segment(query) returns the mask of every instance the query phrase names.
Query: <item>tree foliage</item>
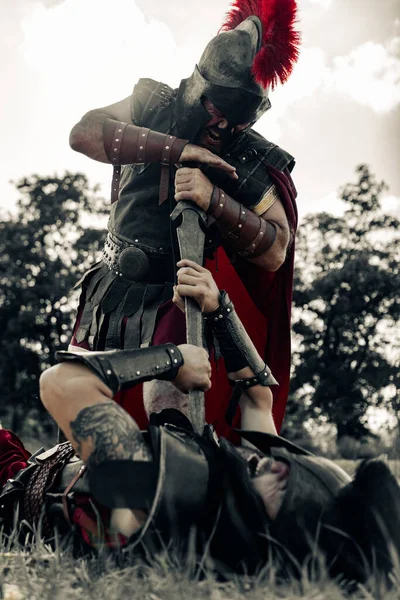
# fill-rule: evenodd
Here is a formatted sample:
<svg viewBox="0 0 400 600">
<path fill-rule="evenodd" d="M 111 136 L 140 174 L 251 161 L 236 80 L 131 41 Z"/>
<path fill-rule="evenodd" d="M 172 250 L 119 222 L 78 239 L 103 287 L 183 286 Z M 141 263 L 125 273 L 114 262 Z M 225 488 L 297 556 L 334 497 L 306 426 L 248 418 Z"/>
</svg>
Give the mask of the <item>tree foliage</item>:
<svg viewBox="0 0 400 600">
<path fill-rule="evenodd" d="M 78 279 L 93 261 L 104 235 L 100 228 L 84 227 L 83 221 L 90 215 L 101 215 L 105 213 L 104 202 L 97 196 L 97 188 L 90 189 L 85 175 L 67 173 L 62 177 L 41 177 L 36 175 L 17 181 L 16 186 L 21 195 L 14 213 L 0 223 L 0 351 L 2 359 L 0 363 L 0 386 L 2 393 L 0 400 L 0 415 L 8 421 L 8 425 L 18 431 L 29 410 L 41 410 L 38 398 L 38 381 L 41 371 L 54 363 L 55 351 L 67 345 L 70 336 L 73 304 L 71 300 L 71 289 Z"/>
<path fill-rule="evenodd" d="M 400 280 L 399 276 L 400 224 L 398 219 L 382 212 L 381 197 L 386 185 L 376 180 L 366 165 L 360 165 L 356 171 L 358 180 L 343 187 L 339 193 L 346 209 L 341 217 L 324 212 L 308 215 L 300 228 L 297 243 L 297 264 L 294 289 L 295 320 L 293 328 L 300 345 L 294 355 L 295 369 L 292 389 L 300 412 L 336 425 L 338 438 L 346 435 L 360 439 L 370 432 L 366 413 L 369 406 L 382 407 L 395 413 L 399 411 L 399 401 L 396 390 L 399 382 L 398 363 L 400 352 L 398 328 L 400 309 Z"/>
</svg>

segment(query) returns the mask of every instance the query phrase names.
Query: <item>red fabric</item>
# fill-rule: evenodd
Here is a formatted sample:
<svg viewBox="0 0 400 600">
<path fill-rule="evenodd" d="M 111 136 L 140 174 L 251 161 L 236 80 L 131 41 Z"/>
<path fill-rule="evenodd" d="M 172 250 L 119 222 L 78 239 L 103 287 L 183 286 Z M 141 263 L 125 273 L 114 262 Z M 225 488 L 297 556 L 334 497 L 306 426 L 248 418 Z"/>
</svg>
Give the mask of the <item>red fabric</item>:
<svg viewBox="0 0 400 600">
<path fill-rule="evenodd" d="M 275 273 L 268 273 L 250 262 L 238 260 L 234 267 L 230 264 L 223 250 L 218 250 L 218 271 L 215 270 L 215 263 L 209 263 L 205 266 L 211 270 L 219 288 L 227 291 L 233 302 L 237 312 L 260 354 L 264 357 L 279 385 L 271 387 L 274 399 L 273 412 L 274 421 L 279 434 L 285 413 L 290 381 L 291 347 L 291 315 L 294 257 L 294 239 L 283 265 Z M 207 395 L 207 413 L 210 423 L 217 418 L 219 423 L 217 430 L 219 434 L 232 440 L 232 435 L 223 418 L 232 390 L 227 382 L 225 369 L 221 366 L 219 371 L 214 374 L 213 387 Z M 266 165 L 277 189 L 294 235 L 297 227 L 297 209 L 295 201 L 296 191 L 288 170 L 284 173 L 270 166 Z M 240 427 L 240 415 L 237 413 L 232 427 Z"/>
<path fill-rule="evenodd" d="M 283 421 L 289 389 L 290 377 L 291 341 L 291 313 L 294 258 L 294 241 L 293 241 L 284 264 L 274 273 L 265 272 L 259 267 L 243 260 L 238 260 L 234 268 L 230 263 L 223 249 L 219 248 L 217 261 L 207 261 L 206 266 L 212 273 L 220 289 L 225 289 L 231 297 L 240 318 L 258 350 L 265 359 L 279 385 L 272 387 L 274 402 L 273 414 L 276 427 L 279 433 Z M 213 363 L 212 382 L 212 389 L 206 393 L 206 422 L 215 424 L 217 433 L 235 443 L 239 443 L 239 438 L 225 422 L 224 416 L 233 390 L 228 383 L 223 361 L 219 361 L 218 368 Z M 154 345 L 170 341 L 178 345 L 185 342 L 184 334 L 185 328 L 183 313 L 169 303 L 165 303 L 159 316 L 153 340 Z M 296 191 L 288 171 L 284 173 L 267 165 L 270 174 L 278 191 L 293 233 L 297 227 Z M 147 427 L 147 420 L 143 408 L 140 386 L 117 395 L 116 399 L 135 419 L 142 428 Z M 240 427 L 240 411 L 238 411 L 233 422 L 233 427 Z"/>
<path fill-rule="evenodd" d="M 25 448 L 21 441 L 13 432 L 4 429 L 0 429 L 0 488 L 6 483 L 8 479 L 13 478 L 19 471 L 27 466 L 27 462 L 31 455 Z"/>
<path fill-rule="evenodd" d="M 212 273 L 220 289 L 225 289 L 230 296 L 243 323 L 259 352 L 265 359 L 279 385 L 271 387 L 274 400 L 273 414 L 276 427 L 279 433 L 284 417 L 290 382 L 291 336 L 291 312 L 294 257 L 294 240 L 284 263 L 276 273 L 268 273 L 255 265 L 240 259 L 232 267 L 222 247 L 218 251 L 217 261 L 207 261 L 206 266 Z M 239 438 L 226 423 L 224 417 L 233 390 L 228 384 L 223 361 L 219 361 L 218 368 L 212 364 L 212 389 L 206 393 L 206 419 L 208 423 L 215 424 L 217 433 L 235 443 L 239 443 Z M 153 339 L 153 345 L 171 342 L 178 345 L 186 342 L 184 314 L 168 300 L 159 310 L 156 328 Z M 296 191 L 288 170 L 284 173 L 267 164 L 266 165 L 277 189 L 293 233 L 297 227 Z M 142 401 L 142 385 L 116 394 L 115 399 L 136 421 L 141 429 L 145 429 L 148 424 Z M 231 426 L 240 427 L 240 412 L 239 409 Z M 86 342 L 78 345 L 87 348 Z"/>
</svg>

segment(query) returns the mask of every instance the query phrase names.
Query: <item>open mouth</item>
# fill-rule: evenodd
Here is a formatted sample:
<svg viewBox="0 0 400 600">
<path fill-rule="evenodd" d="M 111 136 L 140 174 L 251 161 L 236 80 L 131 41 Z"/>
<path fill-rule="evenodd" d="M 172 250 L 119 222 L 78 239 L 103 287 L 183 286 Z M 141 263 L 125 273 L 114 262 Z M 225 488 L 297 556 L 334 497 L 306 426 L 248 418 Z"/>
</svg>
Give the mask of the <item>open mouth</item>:
<svg viewBox="0 0 400 600">
<path fill-rule="evenodd" d="M 219 133 L 213 129 L 211 128 L 207 128 L 205 132 L 205 135 L 207 143 L 209 143 L 213 145 L 218 145 L 221 141 L 221 137 Z"/>
</svg>

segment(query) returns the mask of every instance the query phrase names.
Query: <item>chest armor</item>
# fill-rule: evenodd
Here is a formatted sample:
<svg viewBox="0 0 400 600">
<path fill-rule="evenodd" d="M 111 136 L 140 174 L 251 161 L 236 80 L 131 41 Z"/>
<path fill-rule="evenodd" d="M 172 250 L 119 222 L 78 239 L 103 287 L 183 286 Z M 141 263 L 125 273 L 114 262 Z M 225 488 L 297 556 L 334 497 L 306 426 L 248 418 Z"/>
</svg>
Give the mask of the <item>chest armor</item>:
<svg viewBox="0 0 400 600">
<path fill-rule="evenodd" d="M 112 206 L 109 224 L 110 231 L 126 241 L 133 243 L 137 240 L 141 243 L 161 251 L 169 252 L 171 247 L 170 216 L 173 199 L 159 206 L 159 191 L 161 168 L 159 163 L 136 164 L 123 166 L 120 188 L 119 200 Z M 254 131 L 249 130 L 238 136 L 224 154 L 223 158 L 237 169 L 239 180 L 234 181 L 218 169 L 203 168 L 204 172 L 212 182 L 246 207 L 252 209 L 257 205 L 273 184 L 267 166 L 270 165 L 280 170 L 293 169 L 294 161 L 292 156 Z M 141 79 L 135 87 L 132 96 L 132 119 L 134 123 L 167 134 L 177 135 L 175 119 L 176 91 L 162 83 L 149 79 Z M 171 190 L 173 183 L 174 167 L 171 171 Z"/>
</svg>

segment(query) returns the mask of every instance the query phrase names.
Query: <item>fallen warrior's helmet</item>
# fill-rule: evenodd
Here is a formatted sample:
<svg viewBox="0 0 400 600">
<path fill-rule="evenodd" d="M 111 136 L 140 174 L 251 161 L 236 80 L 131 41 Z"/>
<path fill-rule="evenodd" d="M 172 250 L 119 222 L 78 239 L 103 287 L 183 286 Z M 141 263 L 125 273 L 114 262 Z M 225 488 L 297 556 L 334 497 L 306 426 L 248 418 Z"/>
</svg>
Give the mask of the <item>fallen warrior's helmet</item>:
<svg viewBox="0 0 400 600">
<path fill-rule="evenodd" d="M 256 122 L 270 106 L 268 97 L 269 89 L 274 88 L 278 81 L 284 83 L 288 78 L 298 57 L 299 34 L 294 28 L 296 13 L 296 0 L 234 0 L 231 10 L 228 14 L 219 34 L 210 41 L 191 77 L 182 81 L 178 91 L 177 102 L 177 123 L 180 135 L 192 141 L 210 118 L 209 114 L 202 105 L 202 99 L 207 96 L 228 120 L 231 126 Z"/>
<path fill-rule="evenodd" d="M 246 438 L 265 452 L 270 452 L 275 459 L 289 462 L 290 468 L 287 490 L 277 517 L 268 525 L 268 535 L 270 546 L 284 570 L 301 575 L 305 565 L 318 575 L 319 567 L 326 568 L 330 575 L 343 577 L 348 581 L 365 582 L 370 576 L 381 575 L 387 580 L 389 573 L 400 566 L 400 487 L 387 465 L 382 460 L 374 459 L 366 460 L 359 466 L 353 479 L 332 461 L 305 453 L 282 438 L 251 432 Z"/>
</svg>

